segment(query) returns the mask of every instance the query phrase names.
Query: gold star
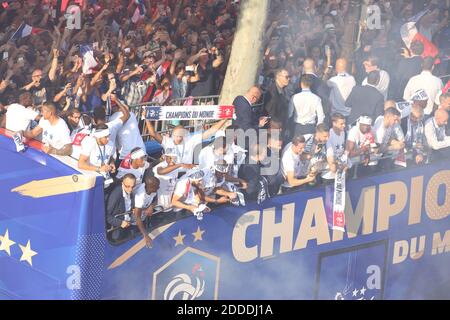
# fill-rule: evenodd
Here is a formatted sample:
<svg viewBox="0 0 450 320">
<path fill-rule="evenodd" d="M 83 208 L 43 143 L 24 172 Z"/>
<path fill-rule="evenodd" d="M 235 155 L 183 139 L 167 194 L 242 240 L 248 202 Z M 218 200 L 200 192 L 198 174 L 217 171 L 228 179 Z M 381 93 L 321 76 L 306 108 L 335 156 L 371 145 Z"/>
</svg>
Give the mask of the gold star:
<svg viewBox="0 0 450 320">
<path fill-rule="evenodd" d="M 9 232 L 7 228 L 5 235 L 2 237 L 0 236 L 1 243 L 0 247 L 0 251 L 6 251 L 9 256 L 11 256 L 10 249 L 11 246 L 15 244 L 15 242 L 9 239 Z"/>
<path fill-rule="evenodd" d="M 184 245 L 184 237 L 187 235 L 182 235 L 180 230 L 177 236 L 172 238 L 176 241 L 175 246 L 175 247 L 179 245 Z"/>
<path fill-rule="evenodd" d="M 26 246 L 23 246 L 19 244 L 20 248 L 22 251 L 22 255 L 20 259 L 20 261 L 27 261 L 32 267 L 32 257 L 38 254 L 38 253 L 32 250 L 30 244 L 30 240 L 28 240 L 28 242 Z"/>
<path fill-rule="evenodd" d="M 201 230 L 199 226 L 197 230 L 197 231 L 191 234 L 194 236 L 194 242 L 203 240 L 202 237 L 203 233 L 205 233 L 205 230 Z"/>
</svg>

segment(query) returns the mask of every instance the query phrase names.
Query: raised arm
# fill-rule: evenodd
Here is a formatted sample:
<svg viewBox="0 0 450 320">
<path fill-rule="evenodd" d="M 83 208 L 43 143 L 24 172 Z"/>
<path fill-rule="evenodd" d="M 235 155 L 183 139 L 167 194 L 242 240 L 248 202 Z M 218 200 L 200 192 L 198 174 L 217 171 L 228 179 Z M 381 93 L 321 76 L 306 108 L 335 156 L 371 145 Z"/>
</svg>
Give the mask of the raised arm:
<svg viewBox="0 0 450 320">
<path fill-rule="evenodd" d="M 54 82 L 56 79 L 56 73 L 58 64 L 58 60 L 59 50 L 56 48 L 55 48 L 51 51 L 53 52 L 53 56 L 50 69 L 48 74 L 50 81 Z"/>
<path fill-rule="evenodd" d="M 202 134 L 202 138 L 203 140 L 207 139 L 213 135 L 224 126 L 228 119 L 224 119 L 217 122 Z"/>
<path fill-rule="evenodd" d="M 155 131 L 155 130 L 151 122 L 151 121 L 146 119 L 145 122 L 145 124 L 150 136 L 151 137 L 157 141 L 157 142 L 161 144 L 163 140 L 163 138 L 161 134 Z"/>
<path fill-rule="evenodd" d="M 164 168 L 161 167 L 157 168 L 157 173 L 160 175 L 164 175 L 169 173 L 177 169 L 182 168 L 187 169 L 189 170 L 196 166 L 193 164 L 181 164 L 181 163 L 179 164 L 171 165 Z"/>
<path fill-rule="evenodd" d="M 221 52 L 216 48 L 214 47 L 210 49 L 213 54 L 216 54 L 216 58 L 213 60 L 212 65 L 214 69 L 219 68 L 222 64 L 224 60 L 222 55 Z"/>
<path fill-rule="evenodd" d="M 111 95 L 111 101 L 112 101 L 116 102 L 119 108 L 123 115 L 122 116 L 120 119 L 121 119 L 123 123 L 126 123 L 130 117 L 130 114 L 128 106 L 126 105 L 115 96 L 116 95 Z"/>
</svg>

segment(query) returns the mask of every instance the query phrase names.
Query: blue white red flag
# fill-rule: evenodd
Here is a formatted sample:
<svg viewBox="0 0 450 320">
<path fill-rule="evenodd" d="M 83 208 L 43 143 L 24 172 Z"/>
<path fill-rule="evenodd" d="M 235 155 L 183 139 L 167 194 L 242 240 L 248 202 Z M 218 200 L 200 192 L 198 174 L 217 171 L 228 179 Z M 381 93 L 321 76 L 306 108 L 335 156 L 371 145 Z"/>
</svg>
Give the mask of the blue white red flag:
<svg viewBox="0 0 450 320">
<path fill-rule="evenodd" d="M 22 23 L 13 35 L 10 40 L 15 41 L 26 37 L 30 35 L 36 35 L 41 33 L 45 31 L 44 29 L 36 28 L 24 23 Z"/>
<path fill-rule="evenodd" d="M 80 53 L 82 57 L 83 61 L 82 72 L 85 74 L 90 74 L 92 73 L 92 69 L 96 67 L 99 63 L 95 60 L 93 50 L 91 46 L 89 45 L 81 45 L 80 48 Z"/>
</svg>

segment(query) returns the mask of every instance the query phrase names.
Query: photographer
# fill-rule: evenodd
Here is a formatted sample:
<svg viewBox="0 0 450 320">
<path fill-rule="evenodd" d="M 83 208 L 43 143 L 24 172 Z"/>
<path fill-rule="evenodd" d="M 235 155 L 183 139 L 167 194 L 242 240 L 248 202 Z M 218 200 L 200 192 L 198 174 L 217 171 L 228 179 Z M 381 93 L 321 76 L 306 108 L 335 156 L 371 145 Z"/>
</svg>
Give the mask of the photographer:
<svg viewBox="0 0 450 320">
<path fill-rule="evenodd" d="M 217 94 L 217 83 L 218 77 L 217 70 L 224 61 L 221 53 L 216 47 L 212 47 L 210 50 L 203 48 L 195 55 L 190 57 L 187 62 L 188 67 L 198 61 L 198 63 L 194 70 L 194 76 L 189 79 L 190 85 L 188 96 L 207 96 Z"/>
<path fill-rule="evenodd" d="M 141 76 L 145 70 L 143 65 L 135 65 L 134 70 L 130 71 L 125 71 L 125 74 L 120 77 L 120 80 L 122 84 L 122 88 L 121 93 L 127 105 L 135 105 L 141 103 L 150 85 L 152 85 L 156 80 L 155 75 L 146 79 L 147 80 L 142 80 Z"/>
</svg>

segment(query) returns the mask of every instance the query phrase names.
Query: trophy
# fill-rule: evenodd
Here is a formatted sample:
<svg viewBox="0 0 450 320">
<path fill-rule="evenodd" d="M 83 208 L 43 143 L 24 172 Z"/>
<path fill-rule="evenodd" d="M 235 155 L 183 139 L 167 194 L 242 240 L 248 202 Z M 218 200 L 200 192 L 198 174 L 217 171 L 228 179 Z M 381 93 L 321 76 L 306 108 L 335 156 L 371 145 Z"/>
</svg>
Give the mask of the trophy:
<svg viewBox="0 0 450 320">
<path fill-rule="evenodd" d="M 315 176 L 316 177 L 318 173 L 318 169 L 317 169 L 316 165 L 311 165 L 313 166 L 310 166 L 309 170 L 308 175 L 313 176 Z M 308 183 L 311 186 L 315 186 L 317 184 L 317 180 L 316 179 Z"/>
</svg>

